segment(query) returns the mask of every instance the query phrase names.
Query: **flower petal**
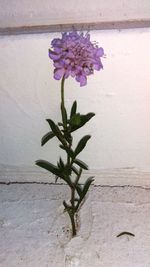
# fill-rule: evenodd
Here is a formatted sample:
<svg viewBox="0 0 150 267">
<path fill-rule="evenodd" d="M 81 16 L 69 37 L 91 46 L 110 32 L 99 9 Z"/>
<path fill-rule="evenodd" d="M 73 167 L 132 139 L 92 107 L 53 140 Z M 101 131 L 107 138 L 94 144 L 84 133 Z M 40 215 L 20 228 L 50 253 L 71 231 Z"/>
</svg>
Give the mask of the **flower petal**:
<svg viewBox="0 0 150 267">
<path fill-rule="evenodd" d="M 104 49 L 101 47 L 97 49 L 96 56 L 98 57 L 102 57 L 104 54 Z"/>
<path fill-rule="evenodd" d="M 103 69 L 103 66 L 101 62 L 101 61 L 93 64 L 93 68 L 98 71 L 101 69 Z"/>
<path fill-rule="evenodd" d="M 49 57 L 53 60 L 58 60 L 60 57 L 60 55 L 49 49 Z"/>
<path fill-rule="evenodd" d="M 77 81 L 80 82 L 80 86 L 85 86 L 87 84 L 87 80 L 86 76 L 81 74 L 82 75 L 77 75 L 76 78 Z"/>
<path fill-rule="evenodd" d="M 54 77 L 56 80 L 60 80 L 63 76 L 65 72 L 65 70 L 63 69 L 55 69 L 54 72 Z"/>
</svg>

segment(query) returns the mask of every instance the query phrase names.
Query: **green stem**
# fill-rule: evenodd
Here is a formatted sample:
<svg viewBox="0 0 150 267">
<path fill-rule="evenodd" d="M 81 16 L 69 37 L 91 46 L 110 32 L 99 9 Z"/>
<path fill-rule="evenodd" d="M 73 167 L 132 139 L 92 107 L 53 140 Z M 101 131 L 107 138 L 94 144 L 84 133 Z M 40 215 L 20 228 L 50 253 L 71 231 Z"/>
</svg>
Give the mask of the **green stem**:
<svg viewBox="0 0 150 267">
<path fill-rule="evenodd" d="M 76 236 L 76 231 L 75 218 L 75 213 L 73 212 L 74 213 L 70 216 L 72 227 L 72 237 Z"/>
<path fill-rule="evenodd" d="M 67 164 L 69 168 L 70 166 L 70 159 L 71 159 L 68 153 L 67 155 Z M 71 145 L 69 145 L 69 148 L 71 148 Z"/>
<path fill-rule="evenodd" d="M 65 106 L 64 103 L 64 86 L 65 78 L 64 75 L 61 81 L 61 101 L 63 108 Z"/>
<path fill-rule="evenodd" d="M 76 186 L 77 185 L 82 173 L 82 168 L 80 168 L 79 173 L 76 178 L 75 181 L 74 185 Z"/>
<path fill-rule="evenodd" d="M 72 237 L 76 235 L 76 231 L 75 216 L 75 211 L 71 208 L 73 207 L 69 207 L 66 203 L 67 202 L 63 201 L 63 206 L 64 204 L 65 209 L 68 214 L 70 218 L 72 230 Z"/>
<path fill-rule="evenodd" d="M 65 108 L 64 95 L 64 88 L 65 78 L 64 75 L 61 81 L 61 105 L 62 119 L 64 125 L 64 129 L 65 131 L 67 127 L 66 112 Z"/>
<path fill-rule="evenodd" d="M 71 201 L 70 199 L 71 205 L 71 210 L 68 211 L 69 216 L 71 221 L 72 229 L 72 236 L 75 236 L 76 234 L 75 216 L 75 189 L 73 185 L 73 183 L 70 187 L 71 191 Z M 64 136 L 66 132 L 67 134 L 67 116 L 65 107 L 64 94 L 64 88 L 65 78 L 64 75 L 61 81 L 61 107 L 62 119 L 64 131 Z M 67 153 L 67 167 L 70 168 L 72 163 L 71 158 Z M 72 144 L 72 140 L 70 140 L 69 143 L 69 148 L 71 148 Z"/>
<path fill-rule="evenodd" d="M 70 201 L 72 206 L 71 209 L 72 207 L 72 211 L 70 215 L 71 222 L 72 226 L 72 236 L 75 236 L 76 235 L 76 231 L 75 218 L 75 188 L 74 185 L 71 189 L 71 200 Z"/>
<path fill-rule="evenodd" d="M 75 200 L 74 202 L 75 196 L 75 188 L 73 186 L 71 189 L 71 201 L 70 201 L 72 205 L 72 208 L 74 211 L 75 207 Z"/>
<path fill-rule="evenodd" d="M 62 119 L 64 126 L 64 135 L 67 130 L 67 124 L 66 111 L 65 106 L 64 93 L 64 89 L 65 77 L 64 75 L 61 81 L 61 107 Z M 67 165 L 70 166 L 70 157 L 71 156 L 67 155 Z M 72 144 L 70 143 L 69 143 L 69 147 L 70 149 Z"/>
</svg>

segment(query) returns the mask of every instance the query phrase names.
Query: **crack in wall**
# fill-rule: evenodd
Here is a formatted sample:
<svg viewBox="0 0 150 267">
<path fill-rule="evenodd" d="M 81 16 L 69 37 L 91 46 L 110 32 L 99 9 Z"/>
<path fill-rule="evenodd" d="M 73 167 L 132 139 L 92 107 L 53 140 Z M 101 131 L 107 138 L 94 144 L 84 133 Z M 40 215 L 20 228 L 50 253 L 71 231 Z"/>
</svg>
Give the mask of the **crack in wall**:
<svg viewBox="0 0 150 267">
<path fill-rule="evenodd" d="M 0 185 L 18 185 L 16 184 L 21 185 L 27 184 L 44 185 L 50 185 L 61 186 L 59 185 L 63 186 L 67 186 L 66 184 L 62 183 L 47 182 L 43 182 L 33 181 L 32 182 L 28 181 L 0 181 Z M 150 187 L 138 185 L 128 185 L 130 184 L 122 185 L 109 185 L 105 184 L 101 185 L 100 184 L 96 185 L 92 184 L 91 186 L 97 188 L 97 187 L 102 188 L 137 188 L 141 189 L 150 190 Z M 82 185 L 84 185 L 84 183 L 79 183 Z"/>
</svg>

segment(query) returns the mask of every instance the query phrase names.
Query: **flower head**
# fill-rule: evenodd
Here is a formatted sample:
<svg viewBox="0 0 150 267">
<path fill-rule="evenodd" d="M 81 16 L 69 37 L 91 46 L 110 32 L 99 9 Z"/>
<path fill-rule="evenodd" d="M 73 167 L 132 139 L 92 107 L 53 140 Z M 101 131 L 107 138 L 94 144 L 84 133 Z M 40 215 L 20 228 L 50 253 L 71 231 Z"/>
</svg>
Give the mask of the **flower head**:
<svg viewBox="0 0 150 267">
<path fill-rule="evenodd" d="M 54 78 L 59 81 L 63 76 L 67 78 L 71 76 L 76 79 L 76 81 L 80 82 L 80 86 L 86 85 L 87 81 L 87 76 L 88 76 L 94 73 L 94 70 L 99 70 L 103 68 L 101 61 L 101 57 L 105 54 L 103 48 L 99 47 L 95 44 L 90 41 L 90 36 L 87 32 L 84 36 L 84 34 L 73 31 L 74 32 L 62 33 L 62 38 L 53 39 L 52 43 L 51 43 L 53 50 L 49 49 L 49 57 L 53 60 L 55 69 L 54 70 Z"/>
</svg>

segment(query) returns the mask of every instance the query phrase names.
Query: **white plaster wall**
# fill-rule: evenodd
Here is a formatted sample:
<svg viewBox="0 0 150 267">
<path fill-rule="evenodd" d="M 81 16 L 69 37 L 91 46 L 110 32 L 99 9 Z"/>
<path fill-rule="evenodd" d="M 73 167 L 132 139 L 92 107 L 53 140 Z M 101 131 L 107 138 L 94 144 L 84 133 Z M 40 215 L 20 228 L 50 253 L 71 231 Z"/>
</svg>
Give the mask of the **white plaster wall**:
<svg viewBox="0 0 150 267">
<path fill-rule="evenodd" d="M 150 78 L 149 74 L 150 64 L 150 29 L 137 29 L 133 30 L 113 31 L 97 31 L 91 32 L 91 39 L 98 41 L 101 46 L 104 47 L 107 57 L 103 60 L 104 70 L 90 77 L 86 87 L 80 88 L 78 83 L 71 78 L 66 81 L 66 101 L 69 109 L 73 100 L 77 98 L 80 111 L 85 113 L 95 111 L 96 115 L 83 130 L 79 130 L 75 135 L 75 140 L 85 134 L 92 134 L 92 138 L 81 156 L 89 165 L 91 169 L 118 168 L 130 168 L 134 167 L 144 170 L 150 169 L 150 125 L 149 121 L 150 107 Z M 33 166 L 35 160 L 40 158 L 47 159 L 55 163 L 59 155 L 59 150 L 56 149 L 57 141 L 53 140 L 42 148 L 40 146 L 40 139 L 49 129 L 48 125 L 44 118 L 50 117 L 57 121 L 60 117 L 59 109 L 60 87 L 60 82 L 53 80 L 53 67 L 51 62 L 48 57 L 48 49 L 53 38 L 61 34 L 51 34 L 10 36 L 0 37 L 0 152 L 0 163 L 11 165 L 24 165 Z"/>
<path fill-rule="evenodd" d="M 0 0 L 0 27 L 11 27 L 41 25 L 48 25 L 68 23 L 93 22 L 113 21 L 134 20 L 149 20 L 150 16 L 150 0 L 104 0 L 96 0 L 92 1 L 88 0 L 64 0 L 60 1 L 40 0 L 21 0 Z"/>
</svg>

